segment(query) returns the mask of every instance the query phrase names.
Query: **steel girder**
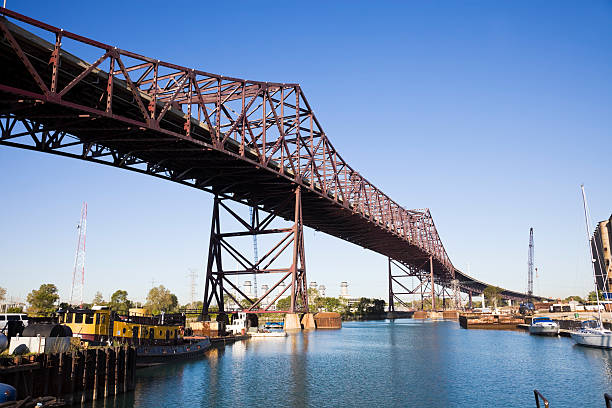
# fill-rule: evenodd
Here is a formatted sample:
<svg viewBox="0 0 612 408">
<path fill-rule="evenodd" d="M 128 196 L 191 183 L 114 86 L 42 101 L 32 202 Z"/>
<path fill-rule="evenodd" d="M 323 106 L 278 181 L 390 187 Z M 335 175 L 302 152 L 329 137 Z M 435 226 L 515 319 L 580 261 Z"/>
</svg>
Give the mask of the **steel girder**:
<svg viewBox="0 0 612 408">
<path fill-rule="evenodd" d="M 286 219 L 293 219 L 291 211 L 277 210 L 278 204 L 300 186 L 302 193 L 304 224 L 411 265 L 418 264 L 422 258 L 432 256 L 434 275 L 444 280 L 454 279 L 456 272 L 443 246 L 429 210 L 405 210 L 352 168 L 337 151 L 323 130 L 299 84 L 261 82 L 221 76 L 146 57 L 86 38 L 0 7 L 0 14 L 25 24 L 29 30 L 0 17 L 0 121 L 0 144 L 76 158 L 140 172 L 211 192 L 221 197 L 253 205 Z M 74 55 L 70 51 L 89 57 L 90 63 Z M 33 30 L 47 39 L 34 35 Z"/>
</svg>

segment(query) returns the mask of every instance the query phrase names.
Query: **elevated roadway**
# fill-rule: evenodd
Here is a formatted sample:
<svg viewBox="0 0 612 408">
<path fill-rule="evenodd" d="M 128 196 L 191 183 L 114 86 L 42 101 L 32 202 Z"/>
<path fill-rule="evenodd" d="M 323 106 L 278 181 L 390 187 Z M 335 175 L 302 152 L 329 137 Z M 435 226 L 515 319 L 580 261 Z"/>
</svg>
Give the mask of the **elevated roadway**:
<svg viewBox="0 0 612 408">
<path fill-rule="evenodd" d="M 146 57 L 83 37 L 5 9 L 0 10 L 0 57 L 0 145 L 44 152 L 126 169 L 183 184 L 249 205 L 287 219 L 293 219 L 293 208 L 282 204 L 290 198 L 297 187 L 301 188 L 304 225 L 387 256 L 413 269 L 430 258 L 436 280 L 445 285 L 457 278 L 463 291 L 481 292 L 487 285 L 456 269 L 447 255 L 429 210 L 403 208 L 362 176 L 342 158 L 323 130 L 299 84 L 271 83 L 221 76 Z M 523 300 L 527 294 L 504 289 L 503 296 Z"/>
</svg>

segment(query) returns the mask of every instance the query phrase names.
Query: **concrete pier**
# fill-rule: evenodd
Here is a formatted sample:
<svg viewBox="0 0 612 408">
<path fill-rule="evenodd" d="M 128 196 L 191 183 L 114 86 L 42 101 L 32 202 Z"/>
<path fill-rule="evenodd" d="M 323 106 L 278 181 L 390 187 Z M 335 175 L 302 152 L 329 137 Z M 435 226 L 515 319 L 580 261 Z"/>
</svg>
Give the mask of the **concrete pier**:
<svg viewBox="0 0 612 408">
<path fill-rule="evenodd" d="M 303 315 L 301 323 L 304 330 L 314 330 L 316 327 L 314 317 L 315 316 L 311 313 L 307 313 Z"/>
<path fill-rule="evenodd" d="M 284 322 L 284 327 L 285 331 L 290 331 L 301 330 L 301 325 L 299 317 L 299 315 L 294 313 L 289 313 L 285 315 Z"/>
</svg>

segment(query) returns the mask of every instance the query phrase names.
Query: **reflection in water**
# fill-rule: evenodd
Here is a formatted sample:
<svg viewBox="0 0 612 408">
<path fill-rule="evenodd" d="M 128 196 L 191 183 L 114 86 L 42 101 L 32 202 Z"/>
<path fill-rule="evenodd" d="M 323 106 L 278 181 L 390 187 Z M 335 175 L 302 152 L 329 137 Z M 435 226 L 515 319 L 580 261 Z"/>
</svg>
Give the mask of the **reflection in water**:
<svg viewBox="0 0 612 408">
<path fill-rule="evenodd" d="M 595 366 L 601 366 L 602 374 L 606 376 L 609 383 L 612 383 L 612 350 L 596 348 L 587 347 L 576 345 L 574 345 L 575 350 L 580 353 L 584 354 L 586 358 L 588 358 L 591 364 Z"/>
<path fill-rule="evenodd" d="M 100 408 L 159 407 L 174 406 L 197 407 L 215 407 L 338 406 L 386 406 L 459 406 L 533 406 L 533 389 L 537 388 L 548 398 L 552 406 L 601 406 L 603 393 L 612 389 L 612 352 L 574 346 L 570 339 L 537 337 L 521 332 L 470 330 L 459 329 L 457 322 L 438 322 L 411 320 L 369 322 L 346 322 L 341 330 L 296 333 L 280 339 L 250 340 L 212 349 L 201 359 L 138 370 L 135 392 L 93 405 Z"/>
<path fill-rule="evenodd" d="M 291 391 L 288 405 L 294 407 L 301 407 L 307 405 L 308 397 L 308 390 L 306 386 L 308 375 L 306 368 L 306 359 L 308 348 L 308 339 L 311 332 L 305 332 L 302 334 L 298 333 L 289 335 L 289 339 L 291 346 L 290 369 L 290 377 Z"/>
<path fill-rule="evenodd" d="M 207 352 L 207 356 L 208 364 L 210 369 L 209 373 L 208 382 L 208 401 L 211 406 L 216 406 L 219 402 L 217 399 L 217 394 L 218 396 L 221 387 L 218 372 L 219 362 L 224 354 L 225 346 L 219 347 L 214 347 Z M 203 394 L 202 398 L 202 402 L 205 403 L 205 397 Z"/>
</svg>

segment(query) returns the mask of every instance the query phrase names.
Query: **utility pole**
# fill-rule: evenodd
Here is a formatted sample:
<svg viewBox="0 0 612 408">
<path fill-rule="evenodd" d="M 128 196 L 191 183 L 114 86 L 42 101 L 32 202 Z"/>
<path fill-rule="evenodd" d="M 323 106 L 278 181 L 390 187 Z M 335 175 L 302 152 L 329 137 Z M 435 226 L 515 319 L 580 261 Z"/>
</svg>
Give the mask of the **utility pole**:
<svg viewBox="0 0 612 408">
<path fill-rule="evenodd" d="M 85 257 L 86 241 L 86 230 L 87 208 L 87 203 L 83 202 L 80 221 L 77 226 L 78 234 L 77 247 L 76 249 L 74 266 L 70 299 L 70 304 L 73 305 L 75 293 L 75 285 L 79 291 L 79 304 L 82 308 L 83 302 L 84 280 Z"/>
<path fill-rule="evenodd" d="M 534 249 L 533 232 L 533 228 L 530 228 L 529 244 L 528 261 L 528 292 L 529 300 L 532 301 L 533 293 L 533 280 L 534 258 Z"/>
</svg>

